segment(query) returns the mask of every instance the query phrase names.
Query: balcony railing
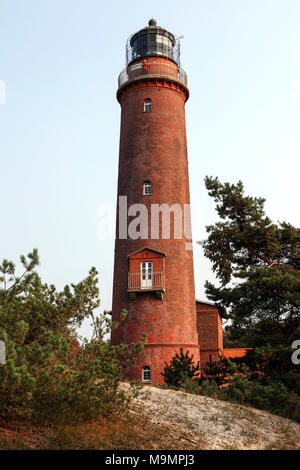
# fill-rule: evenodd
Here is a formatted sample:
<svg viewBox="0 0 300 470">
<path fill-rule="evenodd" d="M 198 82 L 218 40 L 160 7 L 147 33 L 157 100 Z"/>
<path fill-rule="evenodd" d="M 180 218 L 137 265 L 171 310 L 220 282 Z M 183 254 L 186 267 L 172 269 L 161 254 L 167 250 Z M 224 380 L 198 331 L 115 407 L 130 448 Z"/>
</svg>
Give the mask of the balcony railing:
<svg viewBox="0 0 300 470">
<path fill-rule="evenodd" d="M 165 274 L 160 271 L 155 271 L 151 272 L 128 272 L 128 291 L 136 292 L 137 291 L 148 291 L 146 290 L 155 291 L 159 290 L 164 291 L 165 289 Z"/>
<path fill-rule="evenodd" d="M 187 86 L 187 76 L 185 71 L 181 68 L 175 64 L 171 62 L 159 60 L 149 60 L 145 59 L 144 61 L 132 64 L 123 70 L 120 74 L 118 80 L 118 84 L 119 88 L 129 81 L 145 76 L 162 76 L 168 78 L 174 79 L 183 83 Z"/>
</svg>

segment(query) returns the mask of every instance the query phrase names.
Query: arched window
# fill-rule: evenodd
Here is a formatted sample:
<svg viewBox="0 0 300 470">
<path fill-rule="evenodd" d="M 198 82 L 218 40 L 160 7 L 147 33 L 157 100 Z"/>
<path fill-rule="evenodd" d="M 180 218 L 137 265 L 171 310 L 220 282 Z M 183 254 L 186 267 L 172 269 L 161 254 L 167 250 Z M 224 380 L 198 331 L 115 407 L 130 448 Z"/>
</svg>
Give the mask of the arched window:
<svg viewBox="0 0 300 470">
<path fill-rule="evenodd" d="M 142 382 L 145 383 L 150 383 L 151 381 L 151 371 L 149 366 L 145 366 L 143 367 L 142 378 Z"/>
<path fill-rule="evenodd" d="M 152 183 L 149 181 L 145 181 L 143 187 L 143 195 L 151 195 L 152 193 Z"/>
<path fill-rule="evenodd" d="M 152 112 L 152 100 L 148 98 L 148 100 L 147 98 L 144 102 L 144 112 Z"/>
</svg>

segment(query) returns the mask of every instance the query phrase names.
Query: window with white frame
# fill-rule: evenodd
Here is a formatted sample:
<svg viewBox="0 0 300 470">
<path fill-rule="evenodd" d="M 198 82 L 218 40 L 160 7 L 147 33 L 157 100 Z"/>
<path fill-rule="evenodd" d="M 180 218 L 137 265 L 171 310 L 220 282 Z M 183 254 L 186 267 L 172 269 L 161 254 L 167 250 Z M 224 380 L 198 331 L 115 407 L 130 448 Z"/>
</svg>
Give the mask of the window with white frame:
<svg viewBox="0 0 300 470">
<path fill-rule="evenodd" d="M 142 290 L 143 288 L 148 289 L 146 288 L 151 288 L 153 284 L 153 264 L 150 260 L 149 262 L 142 262 L 141 265 L 141 286 Z"/>
<path fill-rule="evenodd" d="M 144 102 L 144 112 L 152 112 L 152 100 L 148 98 L 148 100 L 147 98 Z"/>
<path fill-rule="evenodd" d="M 145 366 L 143 367 L 142 376 L 142 382 L 145 383 L 150 383 L 151 381 L 151 370 L 149 366 Z"/>
<path fill-rule="evenodd" d="M 143 195 L 151 195 L 152 193 L 152 183 L 149 181 L 145 181 L 143 187 Z"/>
</svg>

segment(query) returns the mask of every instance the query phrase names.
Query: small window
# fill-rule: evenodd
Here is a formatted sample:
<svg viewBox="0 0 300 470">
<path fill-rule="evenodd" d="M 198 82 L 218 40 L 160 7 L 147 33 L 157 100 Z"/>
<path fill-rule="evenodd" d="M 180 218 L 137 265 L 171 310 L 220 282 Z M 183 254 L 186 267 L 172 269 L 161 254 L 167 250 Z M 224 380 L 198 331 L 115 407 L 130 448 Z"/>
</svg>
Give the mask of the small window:
<svg viewBox="0 0 300 470">
<path fill-rule="evenodd" d="M 143 186 L 143 195 L 151 195 L 152 193 L 152 183 L 149 181 L 145 181 L 144 185 Z"/>
<path fill-rule="evenodd" d="M 151 381 L 151 371 L 149 366 L 145 366 L 143 367 L 142 378 L 142 382 L 145 383 L 150 383 Z"/>
<path fill-rule="evenodd" d="M 152 112 L 152 100 L 150 99 L 146 99 L 144 102 L 144 112 Z"/>
</svg>

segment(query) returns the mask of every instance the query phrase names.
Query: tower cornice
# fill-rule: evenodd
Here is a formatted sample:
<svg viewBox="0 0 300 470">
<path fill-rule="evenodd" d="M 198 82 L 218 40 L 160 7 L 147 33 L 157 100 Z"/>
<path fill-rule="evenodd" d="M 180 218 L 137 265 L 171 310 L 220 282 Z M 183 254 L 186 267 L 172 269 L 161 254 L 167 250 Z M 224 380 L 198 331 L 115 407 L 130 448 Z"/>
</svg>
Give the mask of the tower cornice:
<svg viewBox="0 0 300 470">
<path fill-rule="evenodd" d="M 117 91 L 117 100 L 121 103 L 124 98 L 128 95 L 137 91 L 148 89 L 155 89 L 159 90 L 164 89 L 178 93 L 182 97 L 185 103 L 189 97 L 189 91 L 188 87 L 181 82 L 173 79 L 171 81 L 168 77 L 158 76 L 150 76 L 152 77 L 147 77 L 133 80 L 120 87 Z"/>
<path fill-rule="evenodd" d="M 187 84 L 187 76 L 184 70 L 176 64 L 170 60 L 156 57 L 157 58 L 148 58 L 135 61 L 134 64 L 128 66 L 119 74 L 118 84 L 117 99 L 120 103 L 123 97 L 123 96 L 136 90 L 152 88 L 162 89 L 163 88 L 179 93 L 186 102 L 189 97 L 189 90 Z"/>
</svg>

